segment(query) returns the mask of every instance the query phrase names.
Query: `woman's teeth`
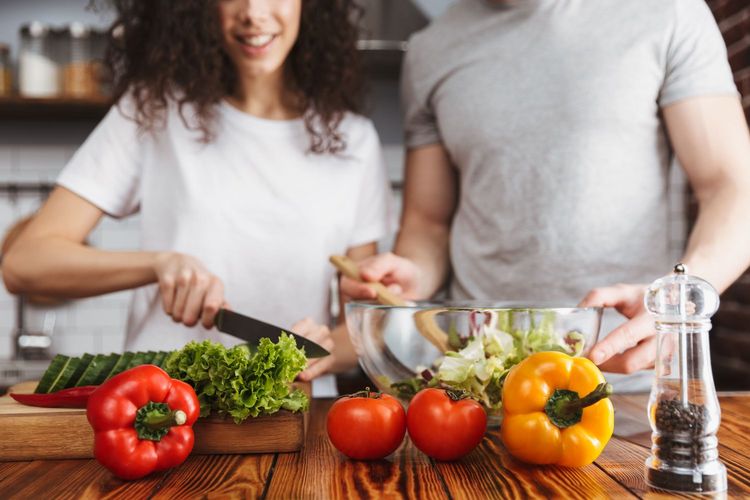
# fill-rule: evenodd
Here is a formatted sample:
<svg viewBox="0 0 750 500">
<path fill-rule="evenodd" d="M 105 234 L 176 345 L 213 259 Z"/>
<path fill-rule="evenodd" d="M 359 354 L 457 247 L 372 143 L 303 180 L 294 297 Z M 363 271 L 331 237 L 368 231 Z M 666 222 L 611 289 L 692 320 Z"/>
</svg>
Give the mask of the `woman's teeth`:
<svg viewBox="0 0 750 500">
<path fill-rule="evenodd" d="M 240 40 L 243 44 L 248 45 L 252 47 L 262 47 L 268 44 L 273 39 L 273 35 L 254 35 L 256 36 L 244 37 L 240 38 Z"/>
</svg>

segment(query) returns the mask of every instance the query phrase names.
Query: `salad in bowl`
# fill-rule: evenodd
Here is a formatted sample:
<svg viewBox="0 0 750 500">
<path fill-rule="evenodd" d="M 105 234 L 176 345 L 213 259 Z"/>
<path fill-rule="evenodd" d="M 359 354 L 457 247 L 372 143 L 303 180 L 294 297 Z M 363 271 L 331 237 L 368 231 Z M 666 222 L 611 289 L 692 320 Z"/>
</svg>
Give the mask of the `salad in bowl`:
<svg viewBox="0 0 750 500">
<path fill-rule="evenodd" d="M 346 307 L 346 319 L 349 332 L 364 371 L 381 391 L 408 400 L 422 388 L 443 386 L 467 391 L 471 397 L 481 402 L 491 416 L 500 414 L 502 406 L 502 384 L 513 366 L 535 352 L 555 350 L 575 356 L 585 355 L 598 339 L 602 308 L 536 307 L 503 304 L 469 303 L 451 304 L 421 303 L 411 306 L 389 306 L 366 302 L 349 302 Z"/>
</svg>

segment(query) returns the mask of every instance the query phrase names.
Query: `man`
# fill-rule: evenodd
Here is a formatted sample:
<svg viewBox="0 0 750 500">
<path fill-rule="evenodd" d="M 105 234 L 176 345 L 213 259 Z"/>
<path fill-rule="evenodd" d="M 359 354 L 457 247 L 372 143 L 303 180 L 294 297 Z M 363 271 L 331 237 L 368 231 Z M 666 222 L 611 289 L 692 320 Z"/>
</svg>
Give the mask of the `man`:
<svg viewBox="0 0 750 500">
<path fill-rule="evenodd" d="M 592 348 L 589 357 L 606 371 L 630 373 L 653 366 L 655 347 L 653 321 L 642 305 L 646 284 L 669 272 L 667 182 L 672 155 L 678 158 L 699 201 L 699 215 L 682 259 L 689 272 L 706 279 L 722 292 L 750 265 L 750 139 L 719 30 L 704 0 L 529 0 L 514 2 L 462 0 L 411 40 L 402 78 L 407 151 L 404 209 L 394 252 L 362 261 L 359 268 L 364 279 L 383 282 L 411 299 L 427 299 L 447 284 L 450 298 L 541 301 L 613 307 L 628 319 Z M 342 288 L 348 296 L 373 299 L 372 291 L 344 278 Z M 643 376 L 618 390 L 646 389 L 649 377 Z"/>
</svg>

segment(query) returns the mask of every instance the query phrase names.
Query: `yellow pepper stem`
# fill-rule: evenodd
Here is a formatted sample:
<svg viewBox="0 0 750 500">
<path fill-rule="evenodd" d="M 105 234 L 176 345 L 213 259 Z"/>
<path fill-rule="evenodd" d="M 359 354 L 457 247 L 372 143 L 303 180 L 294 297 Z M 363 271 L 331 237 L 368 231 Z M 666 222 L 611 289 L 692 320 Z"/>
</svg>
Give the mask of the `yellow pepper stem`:
<svg viewBox="0 0 750 500">
<path fill-rule="evenodd" d="M 552 423 L 561 428 L 569 427 L 576 424 L 581 421 L 584 408 L 594 404 L 602 399 L 609 397 L 613 392 L 613 387 L 607 383 L 600 383 L 593 391 L 582 398 L 574 391 L 563 389 L 556 389 L 545 405 L 545 412 Z"/>
</svg>

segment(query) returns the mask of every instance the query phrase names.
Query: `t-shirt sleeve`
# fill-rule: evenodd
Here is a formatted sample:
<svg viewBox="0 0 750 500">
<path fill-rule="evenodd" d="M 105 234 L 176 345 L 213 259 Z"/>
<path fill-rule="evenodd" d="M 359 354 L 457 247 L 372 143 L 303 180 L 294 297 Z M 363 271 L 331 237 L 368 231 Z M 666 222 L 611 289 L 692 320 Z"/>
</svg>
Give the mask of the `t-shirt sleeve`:
<svg viewBox="0 0 750 500">
<path fill-rule="evenodd" d="M 57 184 L 71 191 L 92 203 L 108 214 L 115 217 L 124 217 L 138 211 L 140 202 L 141 154 L 138 126 L 131 118 L 132 104 L 126 97 L 118 105 L 111 108 L 105 117 L 77 151 L 58 177 Z"/>
<path fill-rule="evenodd" d="M 355 154 L 363 154 L 363 171 L 360 179 L 359 194 L 357 198 L 353 232 L 350 238 L 348 247 L 353 247 L 377 241 L 387 236 L 392 230 L 392 196 L 383 154 L 378 135 L 372 123 L 368 120 L 365 127 L 363 140 L 361 144 L 362 151 Z"/>
<path fill-rule="evenodd" d="M 712 13 L 704 0 L 674 0 L 675 12 L 673 33 L 667 47 L 666 73 L 659 99 L 659 105 L 664 106 L 686 98 L 706 95 L 737 94 L 731 69 L 728 62 L 726 46 Z"/>
<path fill-rule="evenodd" d="M 425 87 L 426 83 L 416 75 L 419 58 L 417 53 L 419 49 L 415 47 L 408 50 L 404 59 L 401 76 L 401 98 L 403 113 L 403 119 L 405 135 L 405 147 L 413 148 L 442 142 L 436 119 L 430 101 L 430 93 Z M 415 45 L 412 40 L 410 47 Z"/>
</svg>

